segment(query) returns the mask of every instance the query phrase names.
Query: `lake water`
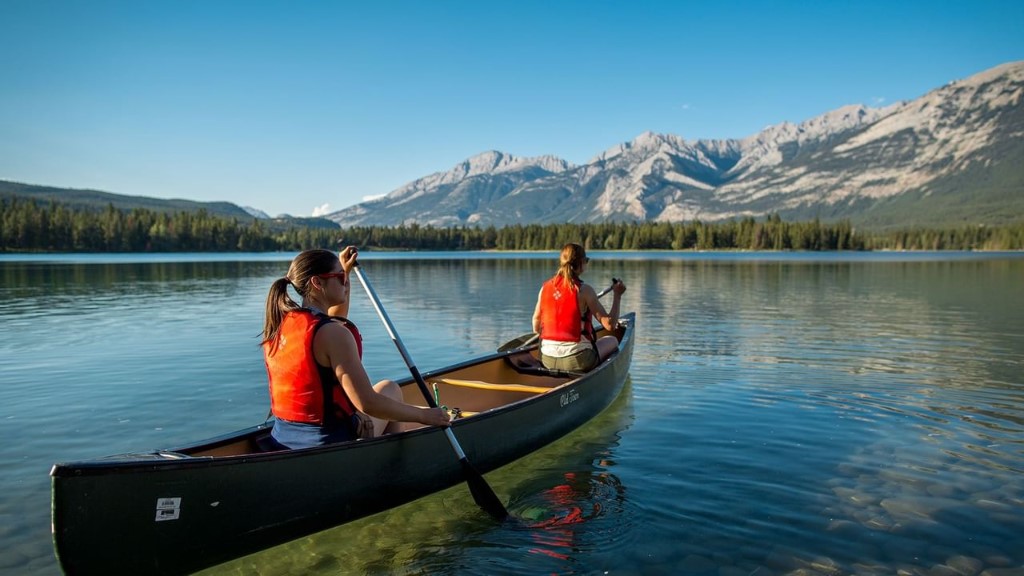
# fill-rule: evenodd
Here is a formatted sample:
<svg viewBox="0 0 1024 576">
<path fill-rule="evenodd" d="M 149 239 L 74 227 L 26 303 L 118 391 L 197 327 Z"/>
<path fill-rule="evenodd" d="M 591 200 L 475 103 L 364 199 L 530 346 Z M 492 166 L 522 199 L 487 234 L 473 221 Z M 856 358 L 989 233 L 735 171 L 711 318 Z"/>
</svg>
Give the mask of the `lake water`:
<svg viewBox="0 0 1024 576">
<path fill-rule="evenodd" d="M 556 443 L 486 476 L 513 513 L 559 515 L 576 520 L 545 529 L 495 524 L 477 508 L 463 485 L 401 507 L 209 569 L 205 574 L 709 574 L 1024 574 L 1024 255 L 953 253 L 821 254 L 595 253 L 586 278 L 600 289 L 615 275 L 628 283 L 623 308 L 637 312 L 639 327 L 630 381 L 621 397 L 594 421 Z M 285 272 L 290 254 L 204 255 L 0 256 L 0 464 L 0 574 L 57 574 L 49 533 L 49 467 L 55 462 L 180 445 L 261 422 L 267 414 L 266 379 L 258 344 L 266 289 Z M 413 359 L 423 371 L 492 350 L 498 343 L 528 331 L 538 285 L 554 271 L 556 254 L 366 254 L 362 263 Z M 404 376 L 405 366 L 361 292 L 355 289 L 352 316 L 365 335 L 367 369 L 373 379 Z"/>
</svg>

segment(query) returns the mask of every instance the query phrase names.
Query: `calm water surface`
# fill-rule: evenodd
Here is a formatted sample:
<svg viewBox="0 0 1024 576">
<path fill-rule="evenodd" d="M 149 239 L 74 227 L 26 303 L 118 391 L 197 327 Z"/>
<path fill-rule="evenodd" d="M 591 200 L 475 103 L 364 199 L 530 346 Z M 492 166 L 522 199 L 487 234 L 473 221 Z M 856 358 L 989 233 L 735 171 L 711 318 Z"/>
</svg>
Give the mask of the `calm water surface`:
<svg viewBox="0 0 1024 576">
<path fill-rule="evenodd" d="M 460 486 L 405 506 L 210 569 L 207 574 L 775 574 L 1024 574 L 1024 254 L 746 254 L 596 253 L 586 278 L 602 288 L 614 274 L 628 282 L 623 308 L 637 311 L 639 328 L 630 384 L 609 410 L 570 436 L 487 477 L 514 514 L 553 525 L 534 529 L 493 524 Z M 286 268 L 290 254 L 279 255 L 0 256 L 0 464 L 0 574 L 57 574 L 49 537 L 48 469 L 55 462 L 179 445 L 261 422 L 267 413 L 266 380 L 258 345 L 266 289 Z M 491 350 L 498 343 L 527 331 L 538 284 L 554 270 L 555 254 L 365 254 L 364 267 L 419 368 L 433 368 Z M 365 335 L 368 371 L 373 379 L 403 376 L 405 366 L 359 290 L 351 314 Z"/>
</svg>

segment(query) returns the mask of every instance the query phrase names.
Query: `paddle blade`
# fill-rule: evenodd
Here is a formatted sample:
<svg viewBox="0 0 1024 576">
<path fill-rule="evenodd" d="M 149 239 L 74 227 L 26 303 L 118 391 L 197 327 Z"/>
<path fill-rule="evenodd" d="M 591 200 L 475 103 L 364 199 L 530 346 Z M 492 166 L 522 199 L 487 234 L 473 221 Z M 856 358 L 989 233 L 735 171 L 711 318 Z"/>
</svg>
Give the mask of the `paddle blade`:
<svg viewBox="0 0 1024 576">
<path fill-rule="evenodd" d="M 478 472 L 466 458 L 462 458 L 460 462 L 462 466 L 465 478 L 471 493 L 476 504 L 497 520 L 505 520 L 509 515 L 509 513 L 480 473 Z"/>
</svg>

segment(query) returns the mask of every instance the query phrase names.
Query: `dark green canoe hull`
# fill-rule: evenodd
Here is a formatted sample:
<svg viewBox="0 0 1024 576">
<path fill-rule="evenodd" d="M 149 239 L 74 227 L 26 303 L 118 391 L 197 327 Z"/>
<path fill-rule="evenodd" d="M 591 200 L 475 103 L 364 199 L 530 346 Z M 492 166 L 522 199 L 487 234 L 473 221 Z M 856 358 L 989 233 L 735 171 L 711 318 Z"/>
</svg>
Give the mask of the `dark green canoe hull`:
<svg viewBox="0 0 1024 576">
<path fill-rule="evenodd" d="M 176 574 L 192 572 L 306 535 L 382 511 L 464 482 L 461 467 L 442 430 L 430 427 L 373 439 L 300 450 L 219 456 L 189 456 L 267 435 L 267 425 L 261 425 L 206 442 L 174 450 L 55 465 L 51 471 L 53 539 L 60 566 L 68 574 Z M 595 370 L 538 395 L 455 421 L 452 428 L 469 460 L 482 473 L 507 464 L 567 434 L 605 409 L 621 393 L 632 358 L 635 317 L 626 315 L 618 353 Z M 423 375 L 427 380 L 456 370 L 467 374 L 489 362 L 503 362 L 513 351 L 495 354 Z"/>
</svg>

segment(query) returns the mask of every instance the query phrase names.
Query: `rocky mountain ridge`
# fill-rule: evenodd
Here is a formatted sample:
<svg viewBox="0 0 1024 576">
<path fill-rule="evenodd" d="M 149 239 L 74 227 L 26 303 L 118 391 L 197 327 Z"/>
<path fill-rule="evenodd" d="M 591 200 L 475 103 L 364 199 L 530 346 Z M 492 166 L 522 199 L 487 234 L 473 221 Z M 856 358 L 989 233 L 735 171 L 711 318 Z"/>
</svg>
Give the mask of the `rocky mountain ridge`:
<svg viewBox="0 0 1024 576">
<path fill-rule="evenodd" d="M 394 225 L 413 222 L 438 226 L 562 222 L 719 220 L 776 213 L 788 219 L 846 219 L 867 224 L 946 224 L 975 217 L 976 210 L 961 210 L 964 205 L 985 206 L 981 214 L 995 219 L 1024 217 L 1024 108 L 1024 62 L 1012 62 L 938 88 L 917 99 L 880 108 L 852 104 L 796 124 L 785 121 L 744 139 L 688 140 L 676 135 L 645 132 L 631 141 L 614 145 L 579 167 L 553 156 L 524 158 L 492 150 L 465 160 L 451 169 L 418 179 L 382 197 L 326 215 L 341 225 Z"/>
</svg>

